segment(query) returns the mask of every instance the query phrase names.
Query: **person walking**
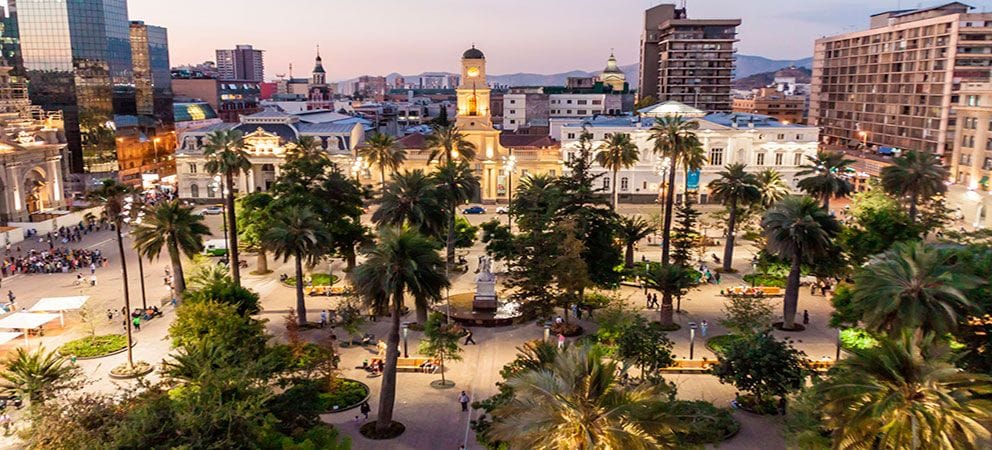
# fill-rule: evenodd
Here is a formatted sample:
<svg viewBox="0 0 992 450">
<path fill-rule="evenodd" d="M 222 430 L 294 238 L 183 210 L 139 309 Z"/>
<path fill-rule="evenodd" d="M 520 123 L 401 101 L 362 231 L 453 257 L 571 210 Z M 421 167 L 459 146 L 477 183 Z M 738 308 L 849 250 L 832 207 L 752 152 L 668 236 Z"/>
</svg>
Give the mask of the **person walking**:
<svg viewBox="0 0 992 450">
<path fill-rule="evenodd" d="M 112 322 L 113 318 L 113 312 L 109 307 L 106 312 L 106 314 L 107 312 L 108 322 Z"/>
<path fill-rule="evenodd" d="M 90 285 L 91 287 L 96 285 L 97 281 L 97 278 L 95 274 L 92 274 L 90 278 Z"/>
<path fill-rule="evenodd" d="M 706 320 L 702 320 L 700 324 L 700 330 L 702 338 L 707 336 L 708 325 L 708 323 Z"/>
<path fill-rule="evenodd" d="M 557 337 L 558 339 L 558 348 L 559 350 L 563 349 L 565 342 L 565 336 L 561 333 L 559 333 Z"/>
<path fill-rule="evenodd" d="M 720 272 L 716 272 L 714 275 L 714 278 L 717 285 L 719 285 L 721 281 L 721 276 Z"/>
<path fill-rule="evenodd" d="M 15 301 L 16 297 L 11 290 L 8 290 L 7 296 L 10 304 L 11 304 L 12 308 L 15 304 Z"/>
<path fill-rule="evenodd" d="M 321 311 L 320 318 L 320 328 L 324 328 L 327 324 L 328 316 L 327 310 L 326 309 Z"/>
<path fill-rule="evenodd" d="M 465 340 L 464 345 L 469 345 L 470 343 L 473 345 L 477 345 L 473 338 L 473 332 L 471 329 L 467 329 L 467 334 Z"/>
<path fill-rule="evenodd" d="M 468 406 L 470 399 L 466 392 L 467 391 L 461 391 L 461 392 L 458 398 L 458 401 L 461 405 L 462 411 L 465 412 L 469 411 Z"/>
<path fill-rule="evenodd" d="M 803 324 L 805 325 L 809 325 L 810 321 L 810 317 L 808 311 L 809 310 L 804 310 L 803 313 Z"/>
<path fill-rule="evenodd" d="M 368 402 L 369 401 L 365 401 L 361 404 L 360 408 L 360 412 L 364 415 L 364 418 L 367 422 L 369 415 L 370 411 L 371 413 L 371 408 Z"/>
<path fill-rule="evenodd" d="M 90 264 L 90 268 L 91 274 L 94 274 L 96 269 L 96 265 L 95 262 L 91 262 Z"/>
<path fill-rule="evenodd" d="M 135 329 L 135 331 L 140 331 L 141 315 L 134 317 L 132 322 L 133 326 Z"/>
</svg>

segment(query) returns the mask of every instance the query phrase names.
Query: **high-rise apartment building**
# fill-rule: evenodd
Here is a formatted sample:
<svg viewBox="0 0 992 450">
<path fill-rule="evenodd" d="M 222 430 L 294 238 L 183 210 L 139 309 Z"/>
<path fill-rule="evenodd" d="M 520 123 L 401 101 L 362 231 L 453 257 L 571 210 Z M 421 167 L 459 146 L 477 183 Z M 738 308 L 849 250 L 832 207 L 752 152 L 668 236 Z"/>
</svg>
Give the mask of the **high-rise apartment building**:
<svg viewBox="0 0 992 450">
<path fill-rule="evenodd" d="M 992 13 L 968 13 L 973 8 L 958 1 L 931 8 L 888 11 L 870 16 L 870 29 L 818 39 L 815 43 L 809 121 L 822 129 L 822 138 L 826 143 L 845 146 L 863 145 L 925 151 L 941 154 L 950 153 L 960 121 L 954 116 L 959 87 L 964 83 L 989 80 L 992 72 Z"/>
<path fill-rule="evenodd" d="M 218 78 L 222 80 L 240 80 L 254 82 L 260 82 L 264 81 L 264 74 L 263 51 L 255 49 L 250 45 L 236 45 L 236 49 L 220 49 L 216 50 L 216 62 L 218 74 Z"/>
<path fill-rule="evenodd" d="M 132 21 L 130 25 L 137 117 L 144 118 L 145 127 L 153 127 L 150 150 L 142 145 L 132 145 L 133 161 L 119 161 L 121 179 L 136 179 L 141 173 L 152 172 L 161 177 L 175 174 L 175 167 L 172 156 L 175 145 L 175 126 L 171 72 L 168 47 L 168 34 L 165 28 L 146 24 L 140 21 Z"/>
<path fill-rule="evenodd" d="M 639 89 L 638 94 L 639 98 L 653 97 L 661 101 L 675 101 L 687 104 L 706 111 L 731 111 L 731 87 L 735 61 L 736 28 L 741 24 L 740 19 L 688 19 L 686 8 L 678 8 L 671 4 L 662 4 L 646 10 L 643 34 L 641 40 Z"/>
</svg>

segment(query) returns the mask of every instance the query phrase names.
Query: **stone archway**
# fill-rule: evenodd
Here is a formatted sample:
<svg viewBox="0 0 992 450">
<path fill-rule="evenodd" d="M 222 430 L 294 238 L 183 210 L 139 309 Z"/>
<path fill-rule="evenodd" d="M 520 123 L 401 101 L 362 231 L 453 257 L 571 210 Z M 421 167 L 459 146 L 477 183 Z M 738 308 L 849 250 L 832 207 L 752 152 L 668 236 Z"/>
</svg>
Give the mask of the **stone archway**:
<svg viewBox="0 0 992 450">
<path fill-rule="evenodd" d="M 26 209 L 29 214 L 33 214 L 42 210 L 47 206 L 51 205 L 52 201 L 49 183 L 43 169 L 38 166 L 26 172 L 22 186 Z"/>
</svg>

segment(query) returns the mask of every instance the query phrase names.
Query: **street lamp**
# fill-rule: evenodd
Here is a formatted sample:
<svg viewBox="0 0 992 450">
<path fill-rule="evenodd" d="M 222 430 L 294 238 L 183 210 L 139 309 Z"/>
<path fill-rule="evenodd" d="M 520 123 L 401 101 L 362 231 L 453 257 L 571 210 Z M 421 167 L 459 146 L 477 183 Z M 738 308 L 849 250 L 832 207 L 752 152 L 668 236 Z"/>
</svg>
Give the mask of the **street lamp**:
<svg viewBox="0 0 992 450">
<path fill-rule="evenodd" d="M 546 321 L 544 324 L 543 341 L 547 342 L 550 336 L 550 330 L 551 324 L 550 326 L 550 321 Z"/>
<path fill-rule="evenodd" d="M 225 254 L 228 260 L 229 264 L 231 263 L 230 258 L 230 244 L 228 234 L 226 216 L 226 202 L 222 202 L 222 215 L 223 233 L 225 244 Z M 218 191 L 222 193 L 222 197 L 227 195 L 227 190 L 225 189 L 221 190 L 221 177 L 217 174 L 214 178 L 214 182 L 213 185 L 216 193 Z"/>
<path fill-rule="evenodd" d="M 126 224 L 131 224 L 140 225 L 144 215 L 140 199 L 136 203 L 134 195 L 129 195 L 124 198 L 125 202 L 122 212 L 123 217 L 122 222 Z M 142 305 L 143 309 L 147 309 L 146 291 L 145 287 L 142 256 L 138 251 L 138 257 L 139 279 L 141 291 Z"/>
<path fill-rule="evenodd" d="M 402 326 L 403 346 L 404 358 L 408 358 L 408 345 L 409 323 L 403 323 Z"/>
<path fill-rule="evenodd" d="M 507 171 L 507 198 L 508 204 L 507 206 L 508 224 L 512 232 L 512 213 L 511 209 L 512 205 L 512 177 L 515 169 L 516 161 L 515 155 L 510 155 L 503 158 L 505 170 Z"/>
<path fill-rule="evenodd" d="M 698 325 L 694 322 L 689 322 L 690 334 L 689 360 L 693 360 L 694 356 L 694 350 L 695 332 Z"/>
<path fill-rule="evenodd" d="M 158 151 L 158 145 L 161 141 L 161 139 L 157 137 L 153 138 L 153 146 L 155 157 L 154 161 L 157 163 L 159 162 Z"/>
</svg>

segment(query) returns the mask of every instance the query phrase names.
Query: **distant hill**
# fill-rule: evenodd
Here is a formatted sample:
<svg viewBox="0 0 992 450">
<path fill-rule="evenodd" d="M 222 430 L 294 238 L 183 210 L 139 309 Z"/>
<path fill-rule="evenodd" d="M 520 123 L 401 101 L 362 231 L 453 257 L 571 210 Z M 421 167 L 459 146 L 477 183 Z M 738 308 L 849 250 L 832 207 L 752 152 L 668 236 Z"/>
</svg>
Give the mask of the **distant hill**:
<svg viewBox="0 0 992 450">
<path fill-rule="evenodd" d="M 776 76 L 791 76 L 796 78 L 798 83 L 809 83 L 811 79 L 811 70 L 804 67 L 791 67 L 778 70 L 756 74 L 734 80 L 734 88 L 739 89 L 754 89 L 768 86 L 773 83 Z"/>
<path fill-rule="evenodd" d="M 566 72 L 551 74 L 521 73 L 494 75 L 489 75 L 488 79 L 491 84 L 511 86 L 556 86 L 564 85 L 567 77 L 586 77 L 598 75 L 600 70 L 590 71 L 574 70 Z M 782 68 L 791 66 L 811 68 L 812 64 L 812 57 L 796 60 L 774 60 L 759 56 L 747 55 L 737 55 L 737 68 L 735 78 L 744 78 L 760 73 L 773 72 Z M 639 78 L 639 63 L 619 66 L 623 70 L 630 86 L 636 88 Z M 411 75 L 401 75 L 397 73 L 392 73 L 386 76 L 391 84 L 398 75 L 413 81 L 421 74 Z M 340 80 L 339 83 L 349 83 L 358 79 Z"/>
</svg>

